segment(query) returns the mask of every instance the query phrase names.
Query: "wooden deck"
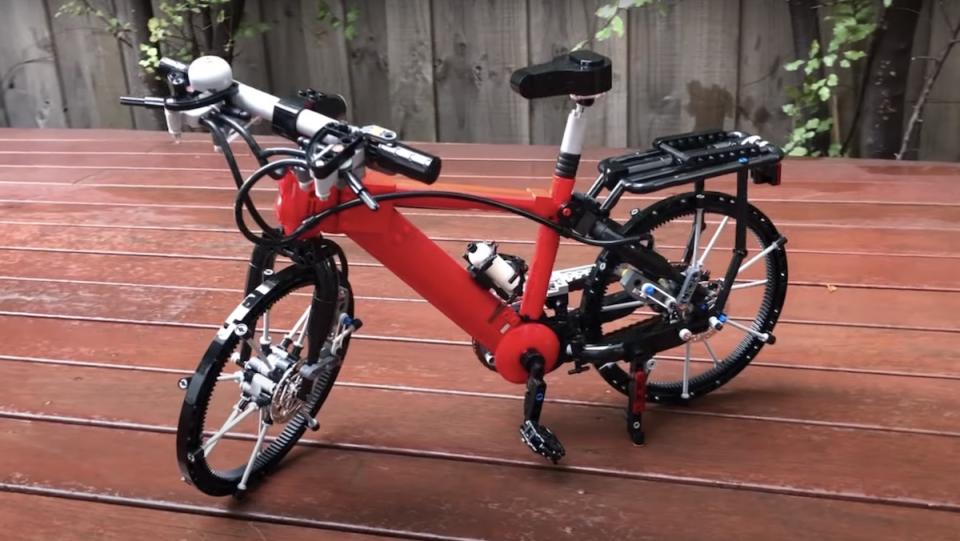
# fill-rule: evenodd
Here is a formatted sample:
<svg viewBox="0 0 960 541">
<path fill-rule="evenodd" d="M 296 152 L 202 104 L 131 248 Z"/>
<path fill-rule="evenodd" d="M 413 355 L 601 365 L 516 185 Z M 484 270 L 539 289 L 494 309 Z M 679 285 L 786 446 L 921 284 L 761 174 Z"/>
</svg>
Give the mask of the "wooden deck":
<svg viewBox="0 0 960 541">
<path fill-rule="evenodd" d="M 521 389 L 480 368 L 467 347 L 466 336 L 349 242 L 343 242 L 354 263 L 351 276 L 365 324 L 322 417 L 323 429 L 308 436 L 282 469 L 243 502 L 208 498 L 180 481 L 172 448 L 181 395 L 175 380 L 193 369 L 217 325 L 239 298 L 250 245 L 234 230 L 231 214 L 233 189 L 221 158 L 200 134 L 175 147 L 160 132 L 0 130 L 0 376 L 0 526 L 13 539 L 376 539 L 386 537 L 423 539 L 956 539 L 960 536 L 960 175 L 960 164 L 796 161 L 787 163 L 782 187 L 756 187 L 753 198 L 790 239 L 791 286 L 776 343 L 727 387 L 687 408 L 654 407 L 648 417 L 648 445 L 635 449 L 625 436 L 621 401 L 593 374 L 553 373 L 545 421 L 563 438 L 569 456 L 556 468 L 532 455 L 516 438 Z M 552 169 L 552 147 L 424 144 L 445 158 L 446 180 L 481 184 L 544 187 Z M 441 212 L 411 212 L 412 219 L 456 255 L 468 239 L 497 238 L 522 257 L 530 254 L 533 226 L 507 217 L 452 217 Z M 586 258 L 589 249 L 565 244 L 560 263 Z M 589 182 L 594 162 L 587 160 L 582 184 Z M 636 197 L 620 206 L 643 205 L 652 199 Z"/>
</svg>

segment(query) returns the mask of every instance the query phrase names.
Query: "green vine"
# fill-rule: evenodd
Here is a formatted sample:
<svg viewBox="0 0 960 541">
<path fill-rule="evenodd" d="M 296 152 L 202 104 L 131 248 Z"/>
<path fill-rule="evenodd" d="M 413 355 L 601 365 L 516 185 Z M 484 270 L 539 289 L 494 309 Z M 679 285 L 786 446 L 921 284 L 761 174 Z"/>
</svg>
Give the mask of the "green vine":
<svg viewBox="0 0 960 541">
<path fill-rule="evenodd" d="M 818 41 L 812 42 L 807 56 L 784 65 L 784 69 L 791 72 L 803 71 L 803 78 L 799 86 L 789 86 L 786 90 L 791 101 L 783 106 L 783 112 L 793 120 L 793 128 L 783 149 L 791 156 L 821 156 L 821 151 L 811 147 L 810 142 L 819 135 L 827 132 L 831 133 L 831 143 L 827 152 L 828 156 L 840 156 L 842 147 L 837 129 L 837 89 L 841 73 L 852 69 L 868 54 L 861 48 L 877 28 L 877 13 L 872 0 L 837 0 L 827 5 L 833 9 L 825 20 L 831 22 L 831 39 L 824 50 Z M 821 104 L 829 101 L 831 113 L 827 117 L 820 116 Z M 883 0 L 884 7 L 889 7 L 893 0 Z"/>
<path fill-rule="evenodd" d="M 664 9 L 663 0 L 619 0 L 617 1 L 601 5 L 595 13 L 600 22 L 599 27 L 591 38 L 583 40 L 575 45 L 571 50 L 578 50 L 593 42 L 601 42 L 609 39 L 614 36 L 623 37 L 625 30 L 624 14 L 628 9 L 657 4 L 662 13 Z"/>
</svg>

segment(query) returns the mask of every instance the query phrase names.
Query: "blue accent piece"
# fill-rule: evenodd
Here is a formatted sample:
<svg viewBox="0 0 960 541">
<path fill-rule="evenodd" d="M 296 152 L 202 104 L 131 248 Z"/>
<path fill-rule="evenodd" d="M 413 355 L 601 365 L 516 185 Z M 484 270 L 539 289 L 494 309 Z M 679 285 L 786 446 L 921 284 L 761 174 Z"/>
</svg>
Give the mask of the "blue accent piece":
<svg viewBox="0 0 960 541">
<path fill-rule="evenodd" d="M 654 286 L 650 285 L 649 285 L 645 287 L 643 292 L 647 295 L 652 295 L 656 290 Z"/>
<path fill-rule="evenodd" d="M 727 320 L 728 319 L 726 314 L 719 314 L 717 317 L 718 321 L 722 322 L 720 323 L 725 323 Z"/>
<path fill-rule="evenodd" d="M 742 164 L 747 164 L 749 161 L 750 160 L 746 157 L 742 157 L 738 159 L 738 162 Z"/>
<path fill-rule="evenodd" d="M 538 402 L 542 402 L 544 399 L 544 394 L 542 393 L 537 393 L 535 396 L 536 401 Z"/>
<path fill-rule="evenodd" d="M 353 325 L 353 320 L 350 316 L 345 314 L 345 316 L 343 320 L 343 324 L 348 327 Z"/>
<path fill-rule="evenodd" d="M 708 309 L 708 305 L 706 304 L 702 304 L 700 307 L 700 309 L 706 311 Z"/>
</svg>

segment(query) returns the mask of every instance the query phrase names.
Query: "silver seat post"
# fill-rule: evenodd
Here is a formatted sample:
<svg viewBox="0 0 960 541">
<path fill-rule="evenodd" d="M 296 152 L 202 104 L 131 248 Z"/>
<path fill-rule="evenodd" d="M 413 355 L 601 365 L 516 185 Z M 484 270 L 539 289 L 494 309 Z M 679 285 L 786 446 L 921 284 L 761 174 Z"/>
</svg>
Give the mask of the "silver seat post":
<svg viewBox="0 0 960 541">
<path fill-rule="evenodd" d="M 584 144 L 587 122 L 586 110 L 597 96 L 582 96 L 570 95 L 576 104 L 568 115 L 555 170 L 556 175 L 563 178 L 575 178 Z"/>
</svg>

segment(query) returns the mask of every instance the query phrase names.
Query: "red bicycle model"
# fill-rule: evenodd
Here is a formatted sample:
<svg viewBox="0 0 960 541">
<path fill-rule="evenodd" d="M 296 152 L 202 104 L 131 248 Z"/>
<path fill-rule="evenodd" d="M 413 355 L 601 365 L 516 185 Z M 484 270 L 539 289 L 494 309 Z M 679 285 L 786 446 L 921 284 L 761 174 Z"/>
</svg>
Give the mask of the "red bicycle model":
<svg viewBox="0 0 960 541">
<path fill-rule="evenodd" d="M 756 182 L 779 184 L 781 151 L 759 137 L 735 131 L 710 131 L 659 138 L 650 150 L 601 160 L 597 178 L 584 194 L 574 190 L 590 105 L 611 88 L 611 64 L 607 57 L 581 50 L 513 73 L 511 84 L 525 99 L 569 94 L 575 105 L 569 114 L 549 192 L 464 186 L 421 187 L 396 180 L 395 173 L 430 186 L 440 176 L 441 159 L 399 143 L 395 133 L 377 126 L 355 127 L 336 119 L 346 110 L 342 98 L 308 90 L 295 100 L 281 99 L 234 81 L 228 63 L 216 57 L 201 57 L 188 66 L 165 59 L 160 66 L 173 91 L 170 98 L 122 98 L 125 104 L 165 108 L 170 131 L 177 136 L 183 122 L 208 128 L 238 184 L 235 213 L 239 230 L 255 244 L 244 299 L 226 319 L 192 376 L 179 381 L 185 395 L 178 426 L 177 459 L 186 480 L 211 496 L 241 493 L 284 457 L 306 430 L 320 426 L 315 418 L 332 389 L 360 320 L 355 317 L 346 253 L 327 234 L 345 234 L 472 337 L 481 362 L 511 382 L 526 385 L 520 435 L 533 451 L 555 462 L 566 453 L 558 438 L 540 421 L 548 373 L 565 364 L 576 374 L 594 367 L 611 386 L 626 395 L 627 430 L 634 443 L 643 443 L 642 417 L 646 402 L 685 402 L 719 388 L 735 376 L 770 342 L 785 298 L 787 282 L 786 240 L 763 213 L 747 202 L 748 174 Z M 477 240 L 466 247 L 463 261 L 451 257 L 400 212 L 401 207 L 509 212 L 539 224 L 532 261 L 501 253 L 496 243 Z M 592 264 L 558 270 L 553 269 L 561 236 L 599 249 Z M 644 194 L 688 184 L 694 190 L 671 196 L 622 218 L 614 213 L 624 194 Z M 260 215 L 250 190 L 268 176 L 278 181 L 277 228 Z M 243 123 L 258 118 L 271 122 L 275 131 L 298 144 L 296 148 L 262 149 Z M 244 180 L 229 144 L 237 136 L 247 143 L 261 167 Z M 705 191 L 705 179 L 735 173 L 736 194 Z M 254 442 L 251 449 L 220 445 L 226 439 Z M 274 269 L 279 254 L 292 262 L 280 271 Z M 706 356 L 696 357 L 691 349 L 699 341 Z M 246 214 L 258 224 L 259 233 L 246 225 Z"/>
</svg>

